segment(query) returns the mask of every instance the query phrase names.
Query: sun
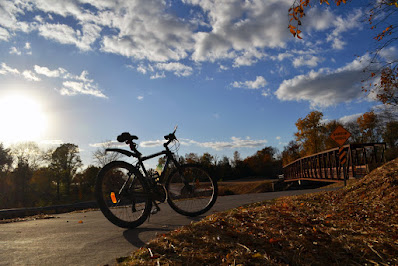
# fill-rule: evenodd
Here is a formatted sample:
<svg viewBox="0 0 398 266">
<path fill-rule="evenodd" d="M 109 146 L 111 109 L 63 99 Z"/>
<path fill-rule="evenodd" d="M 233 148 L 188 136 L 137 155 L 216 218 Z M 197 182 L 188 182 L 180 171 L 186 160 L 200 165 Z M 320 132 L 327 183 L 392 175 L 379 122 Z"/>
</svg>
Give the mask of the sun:
<svg viewBox="0 0 398 266">
<path fill-rule="evenodd" d="M 47 127 L 47 119 L 46 115 L 43 111 L 40 102 L 32 97 L 20 94 L 13 94 L 15 95 L 0 96 L 0 142 L 9 143 L 24 141 L 39 141 L 45 132 Z"/>
</svg>

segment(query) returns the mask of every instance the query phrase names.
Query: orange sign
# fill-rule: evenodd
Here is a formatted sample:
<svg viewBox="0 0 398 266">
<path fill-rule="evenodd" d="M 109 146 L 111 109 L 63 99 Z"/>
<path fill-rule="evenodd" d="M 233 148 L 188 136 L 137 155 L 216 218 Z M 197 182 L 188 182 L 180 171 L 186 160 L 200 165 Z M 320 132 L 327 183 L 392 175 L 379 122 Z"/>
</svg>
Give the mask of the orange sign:
<svg viewBox="0 0 398 266">
<path fill-rule="evenodd" d="M 331 138 L 340 146 L 342 146 L 348 139 L 351 135 L 351 133 L 349 132 L 341 126 L 338 126 L 332 133 L 330 137 Z"/>
</svg>

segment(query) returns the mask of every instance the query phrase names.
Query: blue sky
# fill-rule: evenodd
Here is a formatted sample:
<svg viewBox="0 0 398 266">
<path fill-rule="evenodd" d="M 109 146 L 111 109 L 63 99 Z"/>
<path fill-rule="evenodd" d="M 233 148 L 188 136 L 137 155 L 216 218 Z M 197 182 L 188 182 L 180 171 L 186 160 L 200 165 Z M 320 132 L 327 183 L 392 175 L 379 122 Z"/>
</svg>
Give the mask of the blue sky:
<svg viewBox="0 0 398 266">
<path fill-rule="evenodd" d="M 379 104 L 361 92 L 362 70 L 370 60 L 369 52 L 374 46 L 374 34 L 363 21 L 366 17 L 365 9 L 355 1 L 341 8 L 314 5 L 303 21 L 303 40 L 294 39 L 288 30 L 288 10 L 293 0 L 229 1 L 192 0 L 174 1 L 140 0 L 117 1 L 95 0 L 52 1 L 48 0 L 26 1 L 13 1 L 1 0 L 0 7 L 0 82 L 1 119 L 8 121 L 12 126 L 5 130 L 6 125 L 2 125 L 1 141 L 8 145 L 18 141 L 33 140 L 46 147 L 68 142 L 77 144 L 81 150 L 81 157 L 86 165 L 92 162 L 92 153 L 100 143 L 112 140 L 120 133 L 126 131 L 139 136 L 140 149 L 145 155 L 160 149 L 160 140 L 178 124 L 177 137 L 181 139 L 180 154 L 209 152 L 214 155 L 231 157 L 236 149 L 243 158 L 266 146 L 273 146 L 282 151 L 284 146 L 294 138 L 295 122 L 314 110 L 322 110 L 325 119 L 354 119 Z M 386 53 L 397 56 L 395 47 L 390 47 Z"/>
</svg>

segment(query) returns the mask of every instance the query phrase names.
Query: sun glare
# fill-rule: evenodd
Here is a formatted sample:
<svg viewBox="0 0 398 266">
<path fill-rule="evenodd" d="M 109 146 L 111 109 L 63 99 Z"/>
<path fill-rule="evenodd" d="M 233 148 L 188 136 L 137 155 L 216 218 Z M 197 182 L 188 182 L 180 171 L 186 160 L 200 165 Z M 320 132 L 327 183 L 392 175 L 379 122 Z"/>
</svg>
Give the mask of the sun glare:
<svg viewBox="0 0 398 266">
<path fill-rule="evenodd" d="M 0 142 L 9 143 L 23 141 L 39 141 L 47 127 L 47 118 L 45 114 L 42 110 L 39 102 L 33 98 L 22 95 L 7 95 L 9 96 L 0 97 Z"/>
</svg>

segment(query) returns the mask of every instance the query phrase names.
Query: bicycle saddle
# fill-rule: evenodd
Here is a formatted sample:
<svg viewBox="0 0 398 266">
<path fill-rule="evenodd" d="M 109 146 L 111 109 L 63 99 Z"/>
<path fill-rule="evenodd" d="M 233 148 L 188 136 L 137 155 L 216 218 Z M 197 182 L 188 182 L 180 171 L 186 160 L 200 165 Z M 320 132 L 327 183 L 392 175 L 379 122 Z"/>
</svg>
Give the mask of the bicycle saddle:
<svg viewBox="0 0 398 266">
<path fill-rule="evenodd" d="M 122 134 L 117 137 L 117 139 L 119 142 L 123 142 L 128 141 L 138 140 L 138 137 L 134 135 L 129 135 L 131 134 L 127 132 L 123 132 Z"/>
</svg>

